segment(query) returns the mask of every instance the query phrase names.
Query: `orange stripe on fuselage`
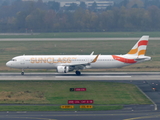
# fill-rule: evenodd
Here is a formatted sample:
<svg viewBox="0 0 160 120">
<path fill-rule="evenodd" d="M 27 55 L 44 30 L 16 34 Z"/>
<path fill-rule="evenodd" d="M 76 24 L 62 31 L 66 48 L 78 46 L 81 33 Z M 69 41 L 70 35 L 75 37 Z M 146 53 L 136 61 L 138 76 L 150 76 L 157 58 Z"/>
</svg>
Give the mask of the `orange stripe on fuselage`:
<svg viewBox="0 0 160 120">
<path fill-rule="evenodd" d="M 135 63 L 138 62 L 133 59 L 129 59 L 121 57 L 114 55 L 111 56 L 114 58 L 114 59 L 124 63 L 131 63 L 129 64 L 134 63 Z"/>
</svg>

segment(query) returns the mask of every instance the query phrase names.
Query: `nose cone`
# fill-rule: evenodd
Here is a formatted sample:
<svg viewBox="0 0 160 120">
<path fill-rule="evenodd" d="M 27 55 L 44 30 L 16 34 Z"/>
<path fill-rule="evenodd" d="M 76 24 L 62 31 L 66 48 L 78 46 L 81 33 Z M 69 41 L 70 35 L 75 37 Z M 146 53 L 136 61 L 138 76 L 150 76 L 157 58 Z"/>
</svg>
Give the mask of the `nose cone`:
<svg viewBox="0 0 160 120">
<path fill-rule="evenodd" d="M 9 60 L 6 64 L 7 67 L 11 67 L 12 66 L 10 61 Z"/>
</svg>

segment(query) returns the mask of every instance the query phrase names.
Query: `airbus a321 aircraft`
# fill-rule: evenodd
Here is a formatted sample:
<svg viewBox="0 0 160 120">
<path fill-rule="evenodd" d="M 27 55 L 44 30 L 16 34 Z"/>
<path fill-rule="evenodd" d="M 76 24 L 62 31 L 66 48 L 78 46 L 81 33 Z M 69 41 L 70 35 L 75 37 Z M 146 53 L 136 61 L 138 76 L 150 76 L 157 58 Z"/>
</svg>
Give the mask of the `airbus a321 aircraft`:
<svg viewBox="0 0 160 120">
<path fill-rule="evenodd" d="M 81 75 L 81 73 L 80 71 L 84 69 L 100 69 L 113 68 L 117 68 L 134 64 L 150 60 L 152 58 L 150 57 L 145 55 L 148 42 L 149 36 L 142 36 L 140 39 L 127 54 L 121 55 L 103 55 L 97 54 L 99 55 L 93 55 L 93 51 L 90 55 L 24 55 L 15 57 L 11 60 L 6 63 L 6 66 L 13 68 L 23 69 L 22 70 L 21 75 L 24 75 L 24 69 L 57 69 L 57 72 L 60 73 L 66 73 L 74 70 L 77 75 Z"/>
</svg>

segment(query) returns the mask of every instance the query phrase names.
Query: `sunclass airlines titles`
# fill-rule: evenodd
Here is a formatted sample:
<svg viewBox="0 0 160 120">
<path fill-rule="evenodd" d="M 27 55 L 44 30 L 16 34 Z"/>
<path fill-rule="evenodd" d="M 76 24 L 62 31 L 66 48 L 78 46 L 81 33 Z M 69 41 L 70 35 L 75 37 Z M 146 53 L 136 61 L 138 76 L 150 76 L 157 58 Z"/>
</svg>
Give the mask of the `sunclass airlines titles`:
<svg viewBox="0 0 160 120">
<path fill-rule="evenodd" d="M 37 57 L 39 58 L 33 57 L 31 58 L 30 59 L 30 63 L 34 64 L 35 63 L 71 63 L 73 59 L 74 60 L 78 59 L 77 58 L 73 57 L 59 57 L 58 59 L 53 57 L 49 57 L 45 58 L 44 56 L 44 58 L 40 57 L 41 58 Z"/>
</svg>

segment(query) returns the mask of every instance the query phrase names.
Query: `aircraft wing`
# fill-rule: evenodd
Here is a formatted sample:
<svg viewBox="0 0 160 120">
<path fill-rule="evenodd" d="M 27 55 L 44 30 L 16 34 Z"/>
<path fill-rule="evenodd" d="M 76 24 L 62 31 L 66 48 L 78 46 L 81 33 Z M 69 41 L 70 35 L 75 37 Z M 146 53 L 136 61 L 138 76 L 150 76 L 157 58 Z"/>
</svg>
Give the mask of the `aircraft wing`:
<svg viewBox="0 0 160 120">
<path fill-rule="evenodd" d="M 75 69 L 85 69 L 88 64 L 89 67 L 90 63 L 84 63 L 80 64 L 74 64 L 66 65 Z"/>
<path fill-rule="evenodd" d="M 93 60 L 94 61 L 89 62 L 85 62 L 77 63 L 70 63 L 66 64 L 65 62 L 65 64 L 61 64 L 62 66 L 66 66 L 73 67 L 77 69 L 83 69 L 87 66 L 90 66 L 91 63 L 95 63 L 97 60 L 99 56 L 98 54 Z"/>
</svg>

